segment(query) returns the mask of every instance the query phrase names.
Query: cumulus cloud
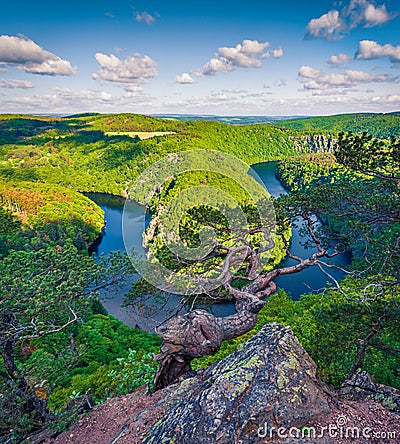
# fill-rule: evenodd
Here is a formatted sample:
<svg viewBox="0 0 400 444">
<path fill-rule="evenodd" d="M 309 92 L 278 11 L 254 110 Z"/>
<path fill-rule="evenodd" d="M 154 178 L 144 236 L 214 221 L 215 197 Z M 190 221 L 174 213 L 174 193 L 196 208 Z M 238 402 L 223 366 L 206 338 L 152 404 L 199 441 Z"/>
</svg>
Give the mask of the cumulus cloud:
<svg viewBox="0 0 400 444">
<path fill-rule="evenodd" d="M 326 62 L 329 64 L 335 66 L 350 63 L 352 59 L 350 55 L 342 53 L 337 54 L 339 55 L 332 55 L 328 61 Z"/>
<path fill-rule="evenodd" d="M 387 11 L 385 3 L 377 7 L 374 2 L 368 0 L 350 0 L 348 5 L 339 10 L 333 9 L 317 18 L 312 19 L 308 24 L 306 30 L 306 38 L 320 38 L 328 40 L 338 40 L 343 38 L 346 33 L 359 26 L 366 28 L 377 26 L 385 23 L 394 18 L 394 14 L 391 14 Z"/>
<path fill-rule="evenodd" d="M 150 14 L 146 11 L 141 12 L 136 11 L 135 13 L 135 17 L 136 21 L 140 22 L 144 22 L 149 25 L 152 25 L 156 20 L 156 15 L 152 15 Z"/>
<path fill-rule="evenodd" d="M 306 30 L 306 36 L 310 38 L 320 38 L 333 39 L 338 38 L 337 35 L 342 28 L 342 21 L 339 16 L 339 11 L 335 10 L 332 10 L 327 13 L 317 18 L 312 19 L 308 24 Z"/>
<path fill-rule="evenodd" d="M 316 69 L 309 66 L 304 66 L 304 65 L 300 67 L 299 72 L 299 76 L 300 78 L 313 79 L 318 77 L 321 75 L 321 71 Z"/>
<path fill-rule="evenodd" d="M 197 76 L 213 76 L 224 71 L 226 73 L 234 70 L 239 67 L 246 68 L 250 67 L 259 68 L 262 64 L 262 59 L 267 57 L 270 54 L 266 51 L 269 46 L 269 42 L 260 42 L 256 40 L 243 40 L 243 42 L 238 44 L 234 47 L 222 47 L 218 48 L 218 52 L 205 64 L 201 72 L 196 73 Z M 283 52 L 282 50 L 275 50 Z"/>
<path fill-rule="evenodd" d="M 332 90 L 336 93 L 338 88 L 354 88 L 361 84 L 376 82 L 395 82 L 399 80 L 386 74 L 377 74 L 354 70 L 347 70 L 342 73 L 335 73 L 327 74 L 321 71 L 308 66 L 301 66 L 298 73 L 298 81 L 303 84 L 303 90 L 310 91 L 323 91 Z"/>
<path fill-rule="evenodd" d="M 363 18 L 365 21 L 364 27 L 368 28 L 383 24 L 390 20 L 393 17 L 388 13 L 384 4 L 379 7 L 375 7 L 372 3 L 366 5 L 367 6 L 364 12 L 364 16 Z"/>
<path fill-rule="evenodd" d="M 180 75 L 175 76 L 175 83 L 182 84 L 191 84 L 195 83 L 195 80 L 187 73 L 183 73 L 183 74 L 179 76 Z"/>
<path fill-rule="evenodd" d="M 0 87 L 3 88 L 8 88 L 12 89 L 17 88 L 25 89 L 34 88 L 34 84 L 32 82 L 24 80 L 0 80 Z"/>
<path fill-rule="evenodd" d="M 283 55 L 283 49 L 281 48 L 277 49 L 273 49 L 272 52 L 274 58 L 281 58 Z"/>
<path fill-rule="evenodd" d="M 139 93 L 143 92 L 143 89 L 141 85 L 135 84 L 124 84 L 123 87 L 124 90 L 128 92 L 135 93 Z"/>
<path fill-rule="evenodd" d="M 204 66 L 202 72 L 199 74 L 209 76 L 215 75 L 221 72 L 228 72 L 233 70 L 234 66 L 230 63 L 224 60 L 218 59 L 220 58 L 212 57 Z"/>
<path fill-rule="evenodd" d="M 359 42 L 359 46 L 354 58 L 361 60 L 368 60 L 375 59 L 383 57 L 388 57 L 392 63 L 400 63 L 400 46 L 394 46 L 390 44 L 381 45 L 374 41 L 368 40 L 364 40 Z"/>
<path fill-rule="evenodd" d="M 68 76 L 77 73 L 77 68 L 72 66 L 70 62 L 62 59 L 54 54 L 44 49 L 34 42 L 26 37 L 2 35 L 0 37 L 0 65 L 4 65 L 15 66 L 30 73 L 45 75 L 61 75 Z"/>
<path fill-rule="evenodd" d="M 157 68 L 157 63 L 147 55 L 142 57 L 139 53 L 132 56 L 122 59 L 112 54 L 108 55 L 101 53 L 96 53 L 95 57 L 100 66 L 99 74 L 95 73 L 91 76 L 95 79 L 100 78 L 107 81 L 122 84 L 121 85 L 142 83 L 149 79 L 157 77 L 158 73 Z"/>
</svg>

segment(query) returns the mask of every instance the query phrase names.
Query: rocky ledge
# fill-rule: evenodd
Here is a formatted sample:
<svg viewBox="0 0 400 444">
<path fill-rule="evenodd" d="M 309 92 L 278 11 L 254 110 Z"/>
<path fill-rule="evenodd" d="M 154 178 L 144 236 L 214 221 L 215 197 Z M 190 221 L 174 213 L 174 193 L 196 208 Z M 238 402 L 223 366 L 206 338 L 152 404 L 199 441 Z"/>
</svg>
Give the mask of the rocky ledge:
<svg viewBox="0 0 400 444">
<path fill-rule="evenodd" d="M 400 413 L 400 391 L 394 388 L 379 384 L 374 381 L 374 378 L 365 371 L 359 371 L 358 371 L 344 382 L 340 389 L 339 394 L 341 398 L 357 401 L 364 400 L 370 400 L 378 402 L 388 409 L 396 413 Z"/>
<path fill-rule="evenodd" d="M 301 427 L 320 414 L 329 412 L 329 395 L 326 388 L 316 375 L 316 368 L 315 364 L 301 346 L 289 327 L 276 324 L 271 324 L 266 326 L 237 351 L 196 376 L 185 380 L 168 395 L 162 402 L 169 401 L 171 405 L 164 417 L 153 426 L 144 440 L 144 443 L 188 443 L 199 442 L 205 443 L 234 442 L 250 443 L 254 441 L 258 434 L 258 429 L 266 424 L 270 427 Z"/>
<path fill-rule="evenodd" d="M 229 444 L 272 443 L 299 444 L 303 443 L 324 444 L 334 442 L 338 444 L 376 442 L 361 435 L 355 440 L 346 436 L 333 436 L 327 432 L 333 427 L 333 434 L 338 433 L 346 426 L 361 433 L 365 430 L 395 435 L 400 438 L 400 427 L 399 416 L 371 400 L 342 400 L 317 377 L 315 364 L 301 346 L 290 328 L 279 324 L 268 324 L 234 353 L 205 370 L 151 395 L 144 386 L 131 395 L 110 399 L 95 409 L 90 415 L 83 418 L 68 431 L 45 442 L 57 444 L 85 444 L 89 442 L 99 444 L 159 444 L 163 443 L 176 444 Z M 304 436 L 304 426 L 318 432 L 325 431 L 319 436 Z M 347 398 L 351 397 L 352 390 L 347 385 Z M 377 442 L 399 442 L 391 438 Z"/>
</svg>

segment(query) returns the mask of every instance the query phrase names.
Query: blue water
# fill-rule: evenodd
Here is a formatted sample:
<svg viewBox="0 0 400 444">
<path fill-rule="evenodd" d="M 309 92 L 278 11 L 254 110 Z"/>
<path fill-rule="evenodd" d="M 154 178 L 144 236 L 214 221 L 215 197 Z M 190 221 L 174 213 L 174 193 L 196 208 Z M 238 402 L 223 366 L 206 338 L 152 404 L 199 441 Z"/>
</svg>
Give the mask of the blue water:
<svg viewBox="0 0 400 444">
<path fill-rule="evenodd" d="M 299 273 L 295 274 L 278 277 L 275 281 L 278 287 L 283 289 L 291 295 L 294 300 L 299 299 L 300 295 L 309 292 L 319 290 L 326 286 L 329 279 L 317 266 L 313 266 Z M 268 162 L 259 164 L 252 165 L 253 170 L 258 174 L 270 194 L 274 197 L 287 194 L 286 190 L 275 175 L 276 162 Z M 301 258 L 309 257 L 316 251 L 312 247 L 306 248 L 303 238 L 300 233 L 301 229 L 304 229 L 304 224 L 298 222 L 298 226 L 292 228 L 291 248 L 290 249 L 293 254 Z M 345 253 L 328 260 L 323 261 L 340 266 L 345 266 L 349 264 L 351 260 L 351 253 Z M 329 269 L 329 273 L 336 279 L 342 279 L 345 275 L 341 271 Z M 299 262 L 287 257 L 281 265 L 285 267 L 293 265 Z"/>
<path fill-rule="evenodd" d="M 179 297 L 171 295 L 165 307 L 149 301 L 147 306 L 138 309 L 121 307 L 121 303 L 132 282 L 130 282 L 123 288 L 115 292 L 112 298 L 102 300 L 110 314 L 114 315 L 129 326 L 137 326 L 146 330 L 152 331 L 156 325 L 170 315 L 179 304 Z M 122 218 L 124 206 L 124 200 L 119 197 L 93 193 L 88 194 L 88 196 L 104 210 L 106 226 L 103 238 L 94 251 L 97 256 L 102 253 L 106 255 L 113 251 L 125 251 L 122 233 Z M 318 268 L 314 266 L 295 274 L 279 277 L 275 283 L 290 294 L 295 301 L 301 294 L 318 290 L 325 287 L 328 279 Z M 252 167 L 264 184 L 269 193 L 274 197 L 287 194 L 287 192 L 275 175 L 276 162 L 267 162 L 265 163 L 257 164 Z M 307 249 L 303 244 L 299 226 L 292 229 L 291 250 L 294 254 L 300 257 L 310 256 L 315 250 Z M 211 311 L 217 316 L 224 316 L 234 313 L 234 304 L 226 302 L 212 305 Z M 136 205 L 131 205 L 129 209 L 131 220 L 139 220 L 144 211 L 143 207 Z M 331 260 L 331 263 L 336 263 L 340 265 L 346 265 L 350 263 L 350 255 L 340 255 L 335 261 Z M 292 259 L 286 258 L 281 265 L 288 266 L 297 263 Z M 143 232 L 143 222 L 137 224 L 138 236 Z M 343 278 L 343 273 L 338 271 L 331 273 L 337 278 Z"/>
</svg>

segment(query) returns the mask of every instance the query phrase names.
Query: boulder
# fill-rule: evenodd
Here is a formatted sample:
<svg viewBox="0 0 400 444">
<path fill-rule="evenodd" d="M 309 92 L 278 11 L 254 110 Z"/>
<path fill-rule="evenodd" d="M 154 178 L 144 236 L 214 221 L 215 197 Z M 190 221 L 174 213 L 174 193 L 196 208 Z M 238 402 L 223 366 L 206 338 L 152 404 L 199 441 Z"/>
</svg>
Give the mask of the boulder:
<svg viewBox="0 0 400 444">
<path fill-rule="evenodd" d="M 369 400 L 377 402 L 393 412 L 400 413 L 400 391 L 394 388 L 386 386 L 381 384 L 377 384 L 369 373 L 365 371 L 359 370 L 343 383 L 339 391 L 339 396 L 344 399 L 355 401 L 365 400 Z"/>
<path fill-rule="evenodd" d="M 164 416 L 150 428 L 143 442 L 149 444 L 168 443 L 181 444 L 200 443 L 204 444 L 219 443 L 247 443 L 262 442 L 258 435 L 263 435 L 266 429 L 283 427 L 287 428 L 294 427 L 301 428 L 319 415 L 330 411 L 329 402 L 332 398 L 332 394 L 316 375 L 316 365 L 301 346 L 290 328 L 279 324 L 268 324 L 234 353 L 193 377 L 184 380 L 179 384 L 164 389 L 164 395 L 160 403 L 168 408 Z M 140 414 L 135 418 L 135 422 L 140 422 Z"/>
</svg>

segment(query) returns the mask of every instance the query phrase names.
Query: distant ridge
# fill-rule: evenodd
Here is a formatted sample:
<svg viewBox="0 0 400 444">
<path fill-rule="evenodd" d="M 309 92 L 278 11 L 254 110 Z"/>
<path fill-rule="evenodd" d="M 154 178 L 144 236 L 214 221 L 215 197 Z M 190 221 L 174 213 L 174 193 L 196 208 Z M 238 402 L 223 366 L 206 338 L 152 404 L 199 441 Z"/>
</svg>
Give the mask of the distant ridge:
<svg viewBox="0 0 400 444">
<path fill-rule="evenodd" d="M 301 118 L 296 118 L 273 122 L 273 126 L 295 130 L 321 131 L 321 130 L 337 132 L 348 132 L 359 133 L 366 132 L 375 137 L 386 139 L 392 136 L 399 137 L 400 133 L 400 111 L 388 113 L 360 113 L 340 114 L 328 116 L 320 116 Z"/>
<path fill-rule="evenodd" d="M 74 118 L 87 117 L 96 116 L 100 115 L 100 113 L 94 112 L 84 112 L 86 113 L 81 113 L 64 116 L 64 118 Z"/>
<path fill-rule="evenodd" d="M 217 115 L 199 114 L 150 114 L 154 117 L 157 118 L 182 121 L 183 122 L 197 120 L 211 121 L 230 124 L 235 125 L 239 125 L 262 124 L 276 122 L 285 120 L 290 119 L 298 119 L 310 117 L 302 115 L 284 116 L 243 116 L 245 115 L 238 116 L 234 115 L 230 116 Z"/>
</svg>

